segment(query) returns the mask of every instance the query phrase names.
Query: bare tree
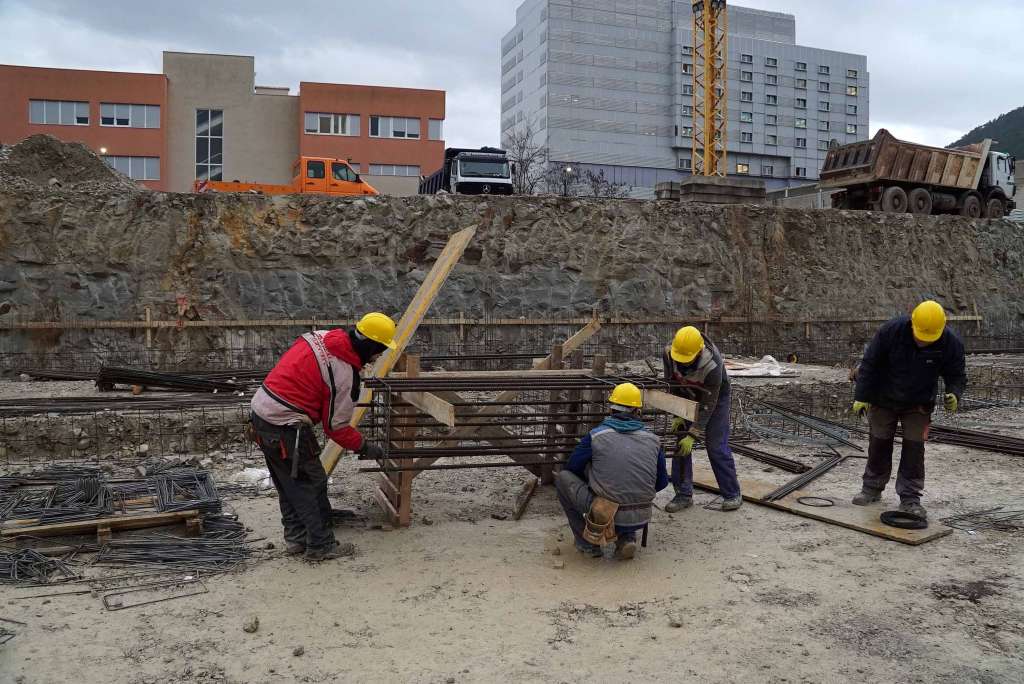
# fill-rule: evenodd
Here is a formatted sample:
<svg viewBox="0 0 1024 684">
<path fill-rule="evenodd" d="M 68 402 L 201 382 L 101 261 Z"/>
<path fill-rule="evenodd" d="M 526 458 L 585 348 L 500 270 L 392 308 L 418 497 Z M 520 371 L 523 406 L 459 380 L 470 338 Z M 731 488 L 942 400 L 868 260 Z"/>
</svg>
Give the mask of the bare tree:
<svg viewBox="0 0 1024 684">
<path fill-rule="evenodd" d="M 512 174 L 513 190 L 514 194 L 522 194 L 531 195 L 536 193 L 544 177 L 547 166 L 548 152 L 547 147 L 537 144 L 536 135 L 531 124 L 527 122 L 525 126 L 515 128 L 505 136 L 503 144 L 509 160 L 513 166 Z"/>
<path fill-rule="evenodd" d="M 577 197 L 580 193 L 581 187 L 580 164 L 569 162 L 552 162 L 547 165 L 543 178 L 546 190 L 550 193 L 564 197 Z"/>
<path fill-rule="evenodd" d="M 584 186 L 587 191 L 589 196 L 596 198 L 625 198 L 629 195 L 630 186 L 620 183 L 615 183 L 607 179 L 603 169 L 595 171 L 588 169 L 584 171 L 582 179 Z"/>
</svg>

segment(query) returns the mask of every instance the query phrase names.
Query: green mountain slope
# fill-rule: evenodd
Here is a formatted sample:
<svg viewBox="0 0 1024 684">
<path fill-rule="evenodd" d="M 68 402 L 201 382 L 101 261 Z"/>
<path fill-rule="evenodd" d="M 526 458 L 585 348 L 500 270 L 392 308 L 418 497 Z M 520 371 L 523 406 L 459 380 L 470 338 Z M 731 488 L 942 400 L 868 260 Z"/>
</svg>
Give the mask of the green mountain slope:
<svg viewBox="0 0 1024 684">
<path fill-rule="evenodd" d="M 958 140 L 950 144 L 949 147 L 955 147 L 975 143 L 987 138 L 991 138 L 998 141 L 997 150 L 1016 156 L 1018 160 L 1024 160 L 1024 107 L 1020 107 L 974 129 Z"/>
</svg>

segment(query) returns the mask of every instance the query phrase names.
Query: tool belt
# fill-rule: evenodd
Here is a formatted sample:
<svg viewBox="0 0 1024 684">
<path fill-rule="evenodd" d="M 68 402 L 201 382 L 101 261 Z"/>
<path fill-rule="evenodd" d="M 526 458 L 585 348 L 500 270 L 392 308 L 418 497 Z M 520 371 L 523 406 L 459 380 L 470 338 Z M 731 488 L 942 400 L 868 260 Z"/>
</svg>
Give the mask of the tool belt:
<svg viewBox="0 0 1024 684">
<path fill-rule="evenodd" d="M 276 445 L 282 460 L 286 461 L 291 457 L 291 479 L 297 479 L 300 453 L 300 445 L 304 428 L 309 427 L 308 423 L 298 422 L 283 426 L 274 425 L 270 423 L 253 413 L 247 429 L 247 433 L 251 440 L 262 448 L 268 447 L 260 437 L 260 429 L 277 433 Z M 293 443 L 290 450 L 285 441 L 291 436 L 290 432 L 294 433 Z"/>
<path fill-rule="evenodd" d="M 615 515 L 620 508 L 619 504 L 601 497 L 595 497 L 588 512 L 583 516 L 585 524 L 582 535 L 587 542 L 598 546 L 602 546 L 615 542 L 617 538 L 614 523 Z"/>
</svg>

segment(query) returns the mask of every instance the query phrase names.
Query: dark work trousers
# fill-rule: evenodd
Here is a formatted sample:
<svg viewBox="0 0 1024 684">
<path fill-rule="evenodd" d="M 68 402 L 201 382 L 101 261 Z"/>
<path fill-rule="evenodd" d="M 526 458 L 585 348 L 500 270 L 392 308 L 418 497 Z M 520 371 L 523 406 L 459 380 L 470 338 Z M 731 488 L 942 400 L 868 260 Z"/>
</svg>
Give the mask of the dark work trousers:
<svg viewBox="0 0 1024 684">
<path fill-rule="evenodd" d="M 589 512 L 595 497 L 587 482 L 578 477 L 575 473 L 567 470 L 562 470 L 556 476 L 555 482 L 558 499 L 564 510 L 577 544 L 586 547 L 593 546 L 581 536 L 585 526 L 584 515 Z M 628 527 L 615 525 L 616 533 L 622 543 L 635 540 L 636 532 L 645 526 L 632 526 Z"/>
<path fill-rule="evenodd" d="M 728 444 L 730 432 L 730 407 L 731 393 L 724 393 L 719 399 L 705 430 L 705 439 L 704 443 L 715 478 L 723 498 L 730 499 L 740 495 L 740 487 L 737 476 L 734 458 Z M 693 497 L 693 464 L 691 455 L 672 458 L 672 481 L 676 494 Z"/>
<path fill-rule="evenodd" d="M 920 503 L 925 477 L 925 446 L 931 421 L 931 413 L 926 407 L 918 406 L 900 409 L 893 409 L 872 405 L 869 412 L 870 434 L 868 458 L 863 477 L 863 488 L 879 494 L 885 489 L 891 476 L 893 451 L 897 424 L 902 424 L 902 447 L 896 482 L 896 491 L 903 503 Z"/>
<path fill-rule="evenodd" d="M 263 452 L 274 485 L 278 493 L 286 542 L 304 544 L 307 548 L 320 549 L 331 547 L 336 542 L 330 528 L 330 505 L 327 499 L 327 476 L 319 459 L 320 448 L 310 426 L 276 426 L 253 414 L 251 418 L 257 441 Z M 294 459 L 298 460 L 296 477 L 292 476 Z M 296 437 L 298 433 L 298 448 L 296 452 Z"/>
</svg>

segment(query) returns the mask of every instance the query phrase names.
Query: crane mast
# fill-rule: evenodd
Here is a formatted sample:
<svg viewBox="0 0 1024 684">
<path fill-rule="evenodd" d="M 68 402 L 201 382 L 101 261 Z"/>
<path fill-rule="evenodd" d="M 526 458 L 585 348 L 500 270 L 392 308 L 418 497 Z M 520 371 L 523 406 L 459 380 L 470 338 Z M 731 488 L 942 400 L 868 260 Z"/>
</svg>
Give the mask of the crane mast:
<svg viewBox="0 0 1024 684">
<path fill-rule="evenodd" d="M 692 4 L 694 52 L 694 77 L 693 100 L 694 121 L 693 132 L 693 176 L 725 176 L 727 172 L 727 153 L 728 111 L 727 44 L 728 22 L 726 0 L 697 0 Z"/>
</svg>

